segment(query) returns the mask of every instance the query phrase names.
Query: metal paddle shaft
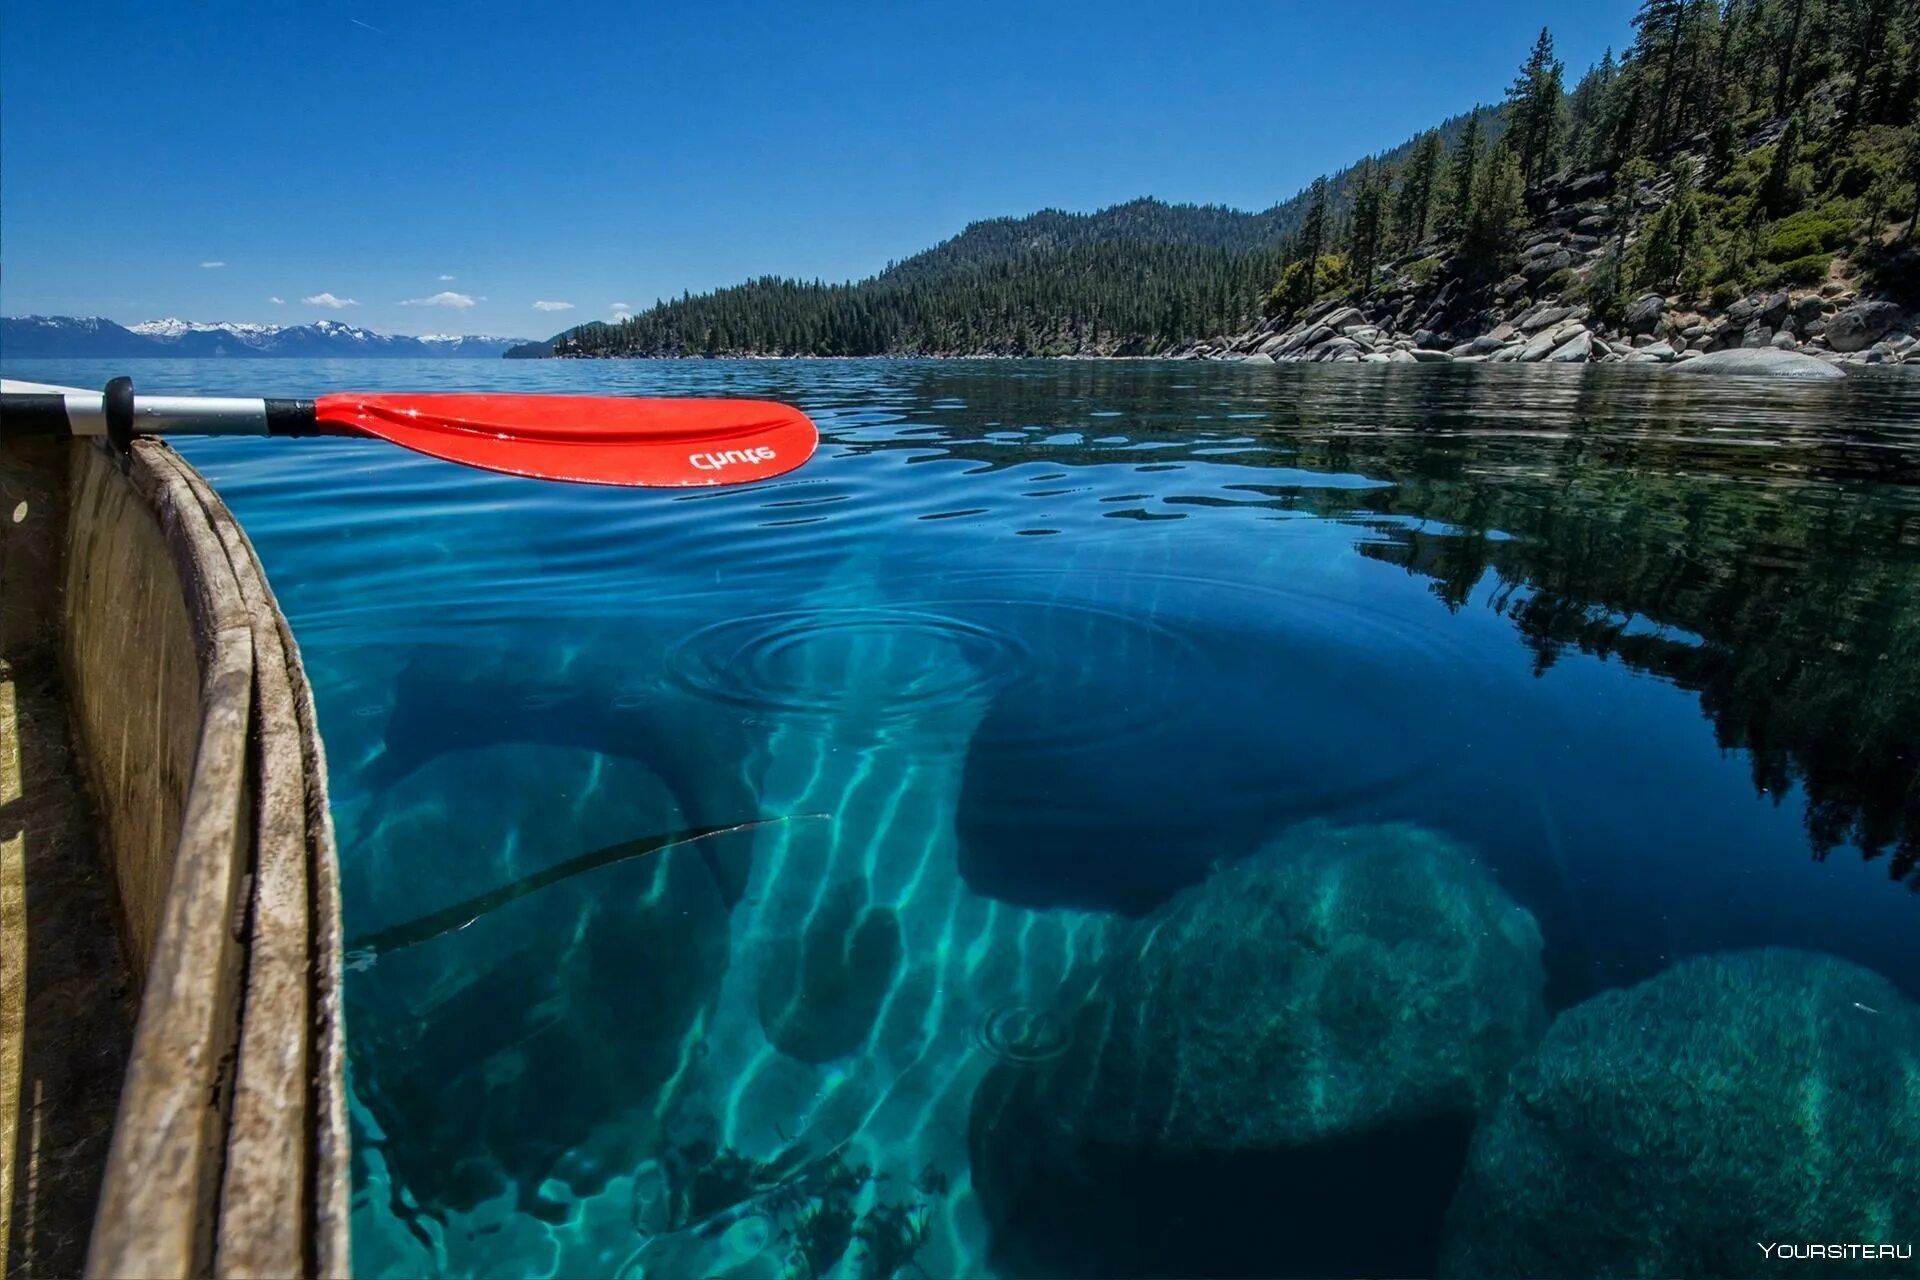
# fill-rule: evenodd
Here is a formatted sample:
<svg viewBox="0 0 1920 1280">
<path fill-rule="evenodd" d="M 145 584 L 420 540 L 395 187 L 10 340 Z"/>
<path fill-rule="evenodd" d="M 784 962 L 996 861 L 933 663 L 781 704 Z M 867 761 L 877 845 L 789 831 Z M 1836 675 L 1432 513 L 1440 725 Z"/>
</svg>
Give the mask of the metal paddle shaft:
<svg viewBox="0 0 1920 1280">
<path fill-rule="evenodd" d="M 10 382 L 0 384 L 0 435 L 106 436 L 125 448 L 136 435 L 191 434 L 288 436 L 349 435 L 383 439 L 432 457 L 506 474 L 607 485 L 684 487 L 735 484 L 771 478 L 803 465 L 817 446 L 817 430 L 799 409 L 769 401 L 525 395 L 346 393 L 302 399 L 212 398 L 134 395 L 129 380 L 116 379 L 101 393 Z"/>
<path fill-rule="evenodd" d="M 132 396 L 131 382 L 117 378 L 101 393 L 9 381 L 0 384 L 0 430 L 7 435 L 112 436 L 122 419 L 130 434 L 197 434 L 306 435 L 317 434 L 313 401 L 167 396 Z"/>
</svg>

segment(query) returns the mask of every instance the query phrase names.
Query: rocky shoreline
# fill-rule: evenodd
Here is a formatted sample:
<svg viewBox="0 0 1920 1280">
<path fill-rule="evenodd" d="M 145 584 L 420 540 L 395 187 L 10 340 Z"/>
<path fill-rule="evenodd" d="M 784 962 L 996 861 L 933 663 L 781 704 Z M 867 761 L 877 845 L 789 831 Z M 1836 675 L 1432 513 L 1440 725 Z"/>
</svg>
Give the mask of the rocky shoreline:
<svg viewBox="0 0 1920 1280">
<path fill-rule="evenodd" d="M 1680 300 L 1650 293 L 1637 301 L 1624 326 L 1608 326 L 1594 321 L 1588 307 L 1547 298 L 1514 312 L 1483 317 L 1486 328 L 1463 337 L 1475 324 L 1435 330 L 1422 326 L 1407 334 L 1375 309 L 1327 302 L 1285 328 L 1269 322 L 1243 335 L 1173 353 L 1177 358 L 1234 359 L 1244 362 L 1447 363 L 1684 363 L 1708 354 L 1741 350 L 1796 354 L 1835 364 L 1920 364 L 1920 347 L 1908 328 L 1919 327 L 1892 302 L 1820 294 L 1779 292 L 1745 298 L 1718 315 L 1681 306 Z M 1745 363 L 1754 368 L 1799 364 L 1765 356 Z"/>
<path fill-rule="evenodd" d="M 1389 262 L 1381 285 L 1359 302 L 1328 298 L 1294 319 L 1270 319 L 1243 333 L 1171 352 L 1182 359 L 1231 359 L 1245 363 L 1489 363 L 1679 365 L 1719 351 L 1752 351 L 1758 355 L 1715 364 L 1750 372 L 1809 369 L 1809 361 L 1759 353 L 1793 353 L 1835 365 L 1920 365 L 1920 312 L 1910 316 L 1896 300 L 1864 296 L 1839 273 L 1813 289 L 1756 291 L 1721 308 L 1681 294 L 1642 293 L 1613 325 L 1598 319 L 1579 296 L 1613 245 L 1613 211 L 1593 194 L 1604 185 L 1601 175 L 1562 179 L 1549 190 L 1548 228 L 1525 243 L 1517 269 L 1497 283 L 1470 289 L 1452 267 L 1423 287 L 1416 265 L 1434 261 L 1429 245 Z M 1635 207 L 1659 207 L 1664 193 L 1650 183 Z"/>
<path fill-rule="evenodd" d="M 1617 363 L 1680 364 L 1723 351 L 1792 353 L 1831 364 L 1920 364 L 1920 313 L 1908 313 L 1897 301 L 1864 295 L 1853 280 L 1836 271 L 1815 288 L 1761 290 L 1718 307 L 1683 294 L 1641 293 L 1612 324 L 1596 318 L 1584 298 L 1590 279 L 1612 253 L 1634 244 L 1638 224 L 1670 196 L 1669 184 L 1647 183 L 1638 191 L 1625 236 L 1608 201 L 1599 198 L 1606 176 L 1593 174 L 1552 179 L 1543 192 L 1547 228 L 1528 240 L 1511 275 L 1474 288 L 1458 262 L 1437 263 L 1435 246 L 1422 246 L 1386 264 L 1382 281 L 1363 300 L 1325 299 L 1297 317 L 1270 319 L 1241 334 L 1204 341 L 1168 354 L 1179 358 L 1274 362 L 1385 363 Z M 1810 361 L 1759 354 L 1714 364 L 1749 372 L 1808 371 Z M 1423 263 L 1432 277 L 1421 281 Z"/>
</svg>

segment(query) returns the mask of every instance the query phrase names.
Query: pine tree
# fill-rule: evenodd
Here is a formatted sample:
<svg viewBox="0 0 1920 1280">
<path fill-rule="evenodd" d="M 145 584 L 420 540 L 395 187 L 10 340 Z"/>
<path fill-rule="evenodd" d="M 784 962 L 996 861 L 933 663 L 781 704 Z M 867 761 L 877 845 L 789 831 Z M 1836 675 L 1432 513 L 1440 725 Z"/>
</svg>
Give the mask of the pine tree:
<svg viewBox="0 0 1920 1280">
<path fill-rule="evenodd" d="M 1449 216 L 1452 226 L 1456 229 L 1464 226 L 1472 201 L 1474 179 L 1479 165 L 1481 146 L 1480 109 L 1476 106 L 1470 114 L 1451 158 L 1448 185 L 1451 198 Z"/>
<path fill-rule="evenodd" d="M 1311 305 L 1316 291 L 1316 279 L 1319 257 L 1329 240 L 1328 183 L 1323 175 L 1315 179 L 1311 187 L 1310 202 L 1299 235 L 1301 257 L 1305 263 L 1305 295 L 1301 305 Z"/>
<path fill-rule="evenodd" d="M 1709 128 L 1721 110 L 1724 93 L 1718 66 L 1718 55 L 1723 35 L 1719 0 L 1687 0 L 1681 21 L 1680 64 L 1677 71 L 1670 138 L 1687 138 L 1700 129 Z"/>
<path fill-rule="evenodd" d="M 1707 173 L 1708 181 L 1717 181 L 1730 171 L 1737 158 L 1740 140 L 1737 128 L 1732 118 L 1723 116 L 1715 123 L 1710 140 Z"/>
<path fill-rule="evenodd" d="M 1644 0 L 1633 20 L 1636 38 L 1632 55 L 1634 62 L 1652 76 L 1654 87 L 1655 117 L 1650 146 L 1657 153 L 1665 148 L 1675 88 L 1678 82 L 1686 9 L 1686 0 Z"/>
<path fill-rule="evenodd" d="M 1879 99 L 1876 111 L 1879 120 L 1890 124 L 1920 116 L 1920 13 L 1909 9 L 1901 29 L 1901 43 L 1905 49 L 1904 59 L 1894 54 L 1889 54 L 1885 88 Z"/>
<path fill-rule="evenodd" d="M 1505 146 L 1493 147 L 1476 172 L 1471 188 L 1468 211 L 1461 239 L 1461 249 L 1476 270 L 1484 274 L 1494 272 L 1514 249 L 1519 229 L 1525 220 L 1524 181 L 1519 160 L 1513 149 Z"/>
<path fill-rule="evenodd" d="M 1872 242 L 1877 240 L 1888 215 L 1896 210 L 1901 194 L 1902 184 L 1892 172 L 1881 172 L 1875 176 L 1863 196 L 1868 215 L 1868 241 Z"/>
<path fill-rule="evenodd" d="M 1351 197 L 1352 212 L 1346 239 L 1347 254 L 1352 271 L 1358 282 L 1358 291 L 1363 295 L 1372 290 L 1374 269 L 1384 248 L 1386 228 L 1386 200 L 1391 181 L 1391 170 L 1368 159 L 1362 163 Z"/>
<path fill-rule="evenodd" d="M 1909 126 L 1907 147 L 1903 158 L 1906 178 L 1913 186 L 1913 209 L 1906 235 L 1911 239 L 1920 233 L 1920 124 Z"/>
<path fill-rule="evenodd" d="M 1433 207 L 1442 156 L 1442 143 L 1438 131 L 1429 130 L 1416 141 L 1409 155 L 1395 199 L 1393 222 L 1398 243 L 1405 249 L 1415 248 L 1425 240 Z"/>
<path fill-rule="evenodd" d="M 1600 60 L 1581 77 L 1568 101 L 1568 150 L 1576 160 L 1584 159 L 1590 148 L 1592 136 L 1603 128 L 1608 95 L 1617 77 L 1617 70 L 1610 46 Z"/>
<path fill-rule="evenodd" d="M 1682 156 L 1673 169 L 1674 195 L 1653 220 L 1648 230 L 1643 251 L 1646 283 L 1671 288 L 1678 285 L 1694 264 L 1699 247 L 1702 219 L 1700 204 L 1697 196 L 1698 170 L 1692 159 Z"/>
<path fill-rule="evenodd" d="M 1786 115 L 1793 105 L 1790 97 L 1804 14 L 1805 0 L 1783 0 L 1788 11 L 1787 26 L 1778 48 L 1777 75 L 1774 93 L 1774 114 Z"/>
<path fill-rule="evenodd" d="M 1604 154 L 1596 157 L 1609 171 L 1617 171 L 1635 156 L 1634 145 L 1643 98 L 1639 77 L 1623 77 L 1609 96 L 1609 116 L 1604 145 Z"/>
<path fill-rule="evenodd" d="M 1887 56 L 1892 45 L 1894 0 L 1854 0 L 1852 22 L 1843 25 L 1842 31 L 1850 80 L 1846 106 L 1840 121 L 1842 135 L 1847 134 L 1864 122 L 1869 96 L 1891 62 Z"/>
<path fill-rule="evenodd" d="M 1735 105 L 1739 97 L 1740 81 L 1737 72 L 1739 59 L 1746 44 L 1751 23 L 1750 13 L 1754 0 L 1727 0 L 1722 14 L 1715 54 L 1716 99 L 1723 115 L 1739 114 L 1740 107 Z"/>
<path fill-rule="evenodd" d="M 1519 161 L 1524 183 L 1534 185 L 1551 170 L 1558 153 L 1564 108 L 1563 64 L 1554 57 L 1551 32 L 1543 26 L 1530 55 L 1508 90 L 1507 108 L 1510 125 L 1509 138 Z"/>
<path fill-rule="evenodd" d="M 1789 212 L 1793 196 L 1791 174 L 1797 155 L 1801 130 L 1799 116 L 1789 117 L 1786 127 L 1776 143 L 1770 165 L 1757 194 L 1756 211 L 1765 218 L 1779 218 Z"/>
<path fill-rule="evenodd" d="M 1634 158 L 1624 162 L 1615 176 L 1615 183 L 1608 197 L 1609 217 L 1614 230 L 1614 238 L 1608 253 L 1589 278 L 1588 289 L 1594 316 L 1608 323 L 1615 323 L 1624 314 L 1629 300 L 1626 281 L 1626 243 L 1640 183 L 1652 177 L 1652 169 L 1644 159 Z"/>
</svg>

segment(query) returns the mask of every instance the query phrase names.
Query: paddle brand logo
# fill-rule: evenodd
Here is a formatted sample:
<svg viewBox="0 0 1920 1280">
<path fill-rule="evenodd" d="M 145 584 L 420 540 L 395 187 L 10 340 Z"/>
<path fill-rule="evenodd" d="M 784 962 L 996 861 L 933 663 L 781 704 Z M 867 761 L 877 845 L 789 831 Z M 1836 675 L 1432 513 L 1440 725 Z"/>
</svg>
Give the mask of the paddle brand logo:
<svg viewBox="0 0 1920 1280">
<path fill-rule="evenodd" d="M 777 456 L 771 447 L 764 446 L 751 449 L 690 454 L 690 462 L 697 469 L 715 471 L 736 463 L 749 463 L 771 461 Z"/>
</svg>

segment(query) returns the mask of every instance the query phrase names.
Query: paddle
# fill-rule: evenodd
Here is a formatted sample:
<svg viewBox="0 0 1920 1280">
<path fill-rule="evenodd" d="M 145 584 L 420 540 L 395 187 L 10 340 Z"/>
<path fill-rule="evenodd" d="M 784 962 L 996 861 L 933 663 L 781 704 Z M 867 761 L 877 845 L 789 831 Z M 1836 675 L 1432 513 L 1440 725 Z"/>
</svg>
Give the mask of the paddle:
<svg viewBox="0 0 1920 1280">
<path fill-rule="evenodd" d="M 464 929 L 486 914 L 561 881 L 611 865 L 726 834 L 749 831 L 793 821 L 831 818 L 827 813 L 812 813 L 738 822 L 732 824 L 690 829 L 624 842 L 571 858 L 495 889 L 406 922 L 348 940 L 343 948 L 347 967 L 358 970 L 370 967 L 382 954 L 418 945 Z"/>
<path fill-rule="evenodd" d="M 303 400 L 134 396 L 130 380 L 119 377 L 100 394 L 17 382 L 0 382 L 0 438 L 16 435 L 107 436 L 124 446 L 137 434 L 339 435 L 376 437 L 439 459 L 511 475 L 620 486 L 671 487 L 734 484 L 771 478 L 801 466 L 813 453 L 818 437 L 812 421 L 793 407 L 766 401 L 717 399 L 659 399 L 546 395 L 343 393 Z"/>
</svg>

